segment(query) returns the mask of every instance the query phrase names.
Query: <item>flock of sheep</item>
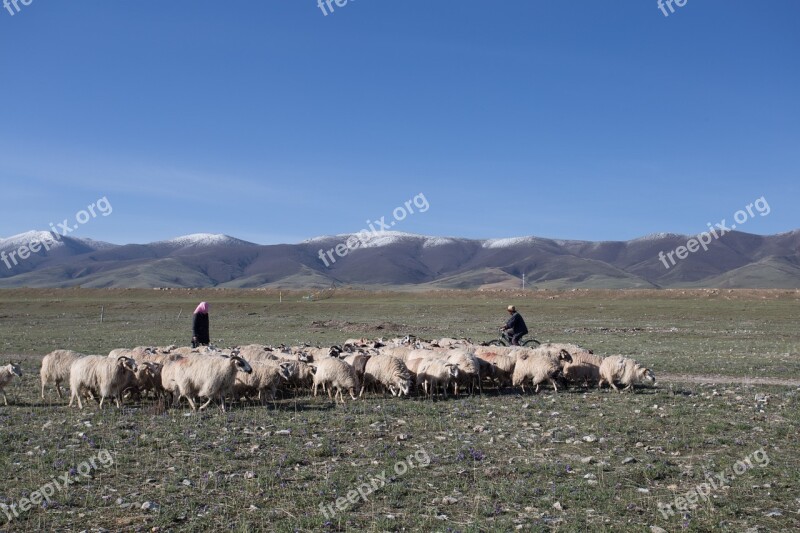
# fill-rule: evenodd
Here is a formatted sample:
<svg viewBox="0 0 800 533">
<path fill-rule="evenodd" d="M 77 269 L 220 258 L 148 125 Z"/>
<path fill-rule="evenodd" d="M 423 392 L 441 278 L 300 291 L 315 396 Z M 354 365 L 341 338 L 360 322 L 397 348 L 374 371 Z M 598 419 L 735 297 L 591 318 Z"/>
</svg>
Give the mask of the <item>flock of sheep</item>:
<svg viewBox="0 0 800 533">
<path fill-rule="evenodd" d="M 332 400 L 344 402 L 344 392 L 355 400 L 368 391 L 402 397 L 416 393 L 431 397 L 441 395 L 482 392 L 484 386 L 503 387 L 534 387 L 537 393 L 541 384 L 549 383 L 557 393 L 559 383 L 602 387 L 604 383 L 616 390 L 631 390 L 635 384 L 655 384 L 653 372 L 629 358 L 621 356 L 600 357 L 574 344 L 547 344 L 536 348 L 483 346 L 474 345 L 465 340 L 443 339 L 427 342 L 405 337 L 385 342 L 351 338 L 341 346 L 326 348 L 249 345 L 231 349 L 175 347 L 142 347 L 112 350 L 108 356 L 86 355 L 69 350 L 56 350 L 43 357 L 41 372 L 41 395 L 44 400 L 46 387 L 54 385 L 59 397 L 63 398 L 61 384 L 69 383 L 71 407 L 76 403 L 82 410 L 85 398 L 93 398 L 102 407 L 106 399 L 113 399 L 120 408 L 124 397 L 142 398 L 152 395 L 176 406 L 185 398 L 192 410 L 203 410 L 215 401 L 226 411 L 226 399 L 266 401 L 277 397 L 279 391 L 286 393 L 312 392 L 315 397 L 321 386 Z M 8 405 L 3 388 L 15 376 L 22 376 L 18 365 L 0 366 L 0 391 Z"/>
</svg>

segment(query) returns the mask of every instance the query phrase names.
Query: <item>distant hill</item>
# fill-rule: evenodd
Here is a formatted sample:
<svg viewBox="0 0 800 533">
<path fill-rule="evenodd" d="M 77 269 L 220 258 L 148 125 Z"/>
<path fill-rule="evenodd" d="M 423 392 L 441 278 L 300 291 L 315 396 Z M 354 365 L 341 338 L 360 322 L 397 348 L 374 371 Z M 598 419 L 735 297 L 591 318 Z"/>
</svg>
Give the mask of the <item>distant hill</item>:
<svg viewBox="0 0 800 533">
<path fill-rule="evenodd" d="M 251 288 L 268 287 L 293 289 L 326 287 L 332 283 L 368 288 L 460 288 L 464 289 L 520 287 L 523 273 L 529 288 L 672 288 L 681 287 L 766 288 L 800 288 L 800 229 L 767 237 L 733 231 L 710 243 L 707 251 L 700 249 L 673 265 L 658 257 L 687 244 L 688 236 L 662 233 L 628 241 L 588 242 L 529 237 L 484 240 L 433 237 L 394 232 L 380 234 L 340 256 L 330 251 L 356 237 L 350 234 L 319 237 L 296 244 L 260 245 L 224 235 L 196 234 L 145 244 L 118 245 L 87 239 L 63 237 L 24 259 L 19 259 L 19 248 L 49 237 L 48 232 L 29 232 L 0 240 L 0 287 L 94 287 L 98 288 L 209 287 Z"/>
</svg>

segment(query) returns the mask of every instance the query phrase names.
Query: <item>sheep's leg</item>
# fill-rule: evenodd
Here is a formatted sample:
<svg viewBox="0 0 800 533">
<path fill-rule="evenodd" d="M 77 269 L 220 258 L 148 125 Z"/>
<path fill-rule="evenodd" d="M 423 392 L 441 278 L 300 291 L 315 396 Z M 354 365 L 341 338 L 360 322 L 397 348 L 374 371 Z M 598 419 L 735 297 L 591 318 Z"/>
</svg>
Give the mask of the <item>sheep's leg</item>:
<svg viewBox="0 0 800 533">
<path fill-rule="evenodd" d="M 42 382 L 41 389 L 41 397 L 44 401 L 45 397 L 45 382 Z"/>
<path fill-rule="evenodd" d="M 354 389 L 350 388 L 352 389 L 349 389 L 350 396 L 351 396 L 353 400 L 356 400 L 357 398 L 354 393 Z"/>
<path fill-rule="evenodd" d="M 193 411 L 197 411 L 197 408 L 195 403 L 191 397 L 191 395 L 184 395 L 189 403 L 192 410 Z"/>
<path fill-rule="evenodd" d="M 615 391 L 620 392 L 620 391 L 616 385 L 614 384 L 613 380 L 609 380 L 609 384 Z"/>
<path fill-rule="evenodd" d="M 535 394 L 538 394 L 540 386 L 539 383 L 537 383 L 534 391 Z"/>
<path fill-rule="evenodd" d="M 332 395 L 332 391 L 331 393 L 333 387 L 327 387 L 327 393 L 329 397 L 330 401 L 331 400 L 333 399 Z"/>
<path fill-rule="evenodd" d="M 2 391 L 3 396 L 5 405 L 8 406 L 8 402 L 7 397 L 4 391 Z"/>
<path fill-rule="evenodd" d="M 554 392 L 557 393 L 558 391 L 557 387 L 556 382 L 555 380 L 551 378 L 550 381 L 554 389 Z"/>
<path fill-rule="evenodd" d="M 633 383 L 629 384 L 622 390 L 627 391 L 631 391 L 633 388 Z"/>
<path fill-rule="evenodd" d="M 99 404 L 99 408 L 102 410 L 105 397 L 104 395 L 101 395 Z"/>
<path fill-rule="evenodd" d="M 221 392 L 219 396 L 220 402 L 220 407 L 223 413 L 227 412 L 226 411 L 225 400 L 223 392 L 222 394 Z"/>
<path fill-rule="evenodd" d="M 213 396 L 212 396 L 208 398 L 208 400 L 198 409 L 201 411 L 203 411 L 213 400 Z"/>
</svg>

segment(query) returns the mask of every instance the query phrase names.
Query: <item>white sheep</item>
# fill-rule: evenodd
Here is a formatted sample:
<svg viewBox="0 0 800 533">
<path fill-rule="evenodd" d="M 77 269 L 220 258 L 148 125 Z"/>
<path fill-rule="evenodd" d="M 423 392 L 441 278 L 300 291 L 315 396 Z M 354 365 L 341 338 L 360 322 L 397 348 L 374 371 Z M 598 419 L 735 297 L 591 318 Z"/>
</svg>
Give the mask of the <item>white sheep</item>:
<svg viewBox="0 0 800 533">
<path fill-rule="evenodd" d="M 486 375 L 496 382 L 499 387 L 503 387 L 504 385 L 511 384 L 514 370 L 516 362 L 516 358 L 502 353 L 494 353 L 487 351 L 476 357 L 480 360 L 486 363 L 488 370 L 486 373 L 482 372 L 482 375 Z"/>
<path fill-rule="evenodd" d="M 588 352 L 581 352 L 575 353 L 571 353 L 572 361 L 564 364 L 562 368 L 563 375 L 566 380 L 573 383 L 580 383 L 586 385 L 595 384 L 599 382 L 600 378 L 600 368 L 603 358 Z"/>
<path fill-rule="evenodd" d="M 370 357 L 366 362 L 364 370 L 364 378 L 360 396 L 363 395 L 365 389 L 369 386 L 376 386 L 381 385 L 389 389 L 392 395 L 408 395 L 411 387 L 411 378 L 409 370 L 403 362 L 399 359 L 391 356 L 381 355 Z"/>
<path fill-rule="evenodd" d="M 219 399 L 221 411 L 226 412 L 224 396 L 231 391 L 235 382 L 237 372 L 241 371 L 250 374 L 253 370 L 249 363 L 237 355 L 226 356 L 222 355 L 195 355 L 173 361 L 162 370 L 162 381 L 166 390 L 178 394 L 177 401 L 181 397 L 185 397 L 194 411 L 198 410 L 194 398 L 208 398 L 199 410 L 204 410 L 215 399 Z"/>
<path fill-rule="evenodd" d="M 249 398 L 254 394 L 264 403 L 267 398 L 265 392 L 269 391 L 269 398 L 274 399 L 276 395 L 278 385 L 281 380 L 289 381 L 290 376 L 288 367 L 293 363 L 287 362 L 280 363 L 272 361 L 251 362 L 252 373 L 237 374 L 233 389 L 233 396 L 238 399 L 244 396 Z"/>
<path fill-rule="evenodd" d="M 530 380 L 538 394 L 540 384 L 546 381 L 550 382 L 557 393 L 557 385 L 555 379 L 561 371 L 562 363 L 572 361 L 570 353 L 563 349 L 558 350 L 547 347 L 541 347 L 534 349 L 515 350 L 516 360 L 512 380 L 512 387 L 520 386 L 524 394 L 524 384 Z"/>
<path fill-rule="evenodd" d="M 321 385 L 326 387 L 329 398 L 333 399 L 331 395 L 331 390 L 335 388 L 337 391 L 336 396 L 344 403 L 342 390 L 347 390 L 353 400 L 358 399 L 356 394 L 359 390 L 359 383 L 358 378 L 353 367 L 335 357 L 326 357 L 318 362 L 314 373 L 313 388 L 313 396 L 317 396 L 318 387 Z"/>
<path fill-rule="evenodd" d="M 4 388 L 15 376 L 22 378 L 22 372 L 20 366 L 16 364 L 11 363 L 0 368 L 0 392 L 3 396 L 5 405 L 8 406 L 8 400 Z"/>
<path fill-rule="evenodd" d="M 85 357 L 85 355 L 71 350 L 56 350 L 44 356 L 40 372 L 41 382 L 41 397 L 45 400 L 45 387 L 50 384 L 55 384 L 59 398 L 63 398 L 61 387 L 61 382 L 69 382 L 71 365 L 78 359 Z"/>
<path fill-rule="evenodd" d="M 620 355 L 605 357 L 600 366 L 600 375 L 598 387 L 602 387 L 603 383 L 606 382 L 615 390 L 619 392 L 632 390 L 635 384 L 644 383 L 654 385 L 656 381 L 654 374 L 651 370 L 643 366 L 634 360 Z M 616 383 L 625 386 L 622 390 L 618 389 Z"/>
<path fill-rule="evenodd" d="M 474 388 L 477 383 L 479 391 L 482 393 L 480 362 L 474 354 L 462 349 L 453 349 L 447 352 L 446 362 L 457 365 L 458 367 L 458 377 L 453 380 L 454 393 L 457 397 L 459 393 L 459 385 L 470 388 L 470 392 L 474 392 Z"/>
<path fill-rule="evenodd" d="M 84 389 L 100 395 L 100 409 L 102 409 L 105 398 L 113 397 L 118 408 L 121 408 L 121 393 L 129 382 L 130 374 L 135 373 L 137 369 L 137 365 L 133 359 L 123 356 L 116 359 L 100 356 L 86 356 L 76 360 L 72 365 L 70 371 L 70 384 L 71 396 L 69 406 L 73 405 L 75 399 L 77 399 L 78 407 L 82 410 L 81 394 Z"/>
<path fill-rule="evenodd" d="M 300 361 L 280 361 L 286 367 L 289 378 L 288 379 L 288 385 L 297 389 L 309 389 L 312 387 L 314 379 L 314 369 L 310 364 Z"/>
<path fill-rule="evenodd" d="M 447 397 L 447 389 L 450 383 L 458 378 L 459 374 L 459 369 L 458 364 L 444 361 L 438 358 L 424 358 L 417 365 L 416 383 L 418 387 L 422 387 L 426 395 L 432 396 L 437 393 L 440 386 L 444 392 L 444 396 Z"/>
</svg>

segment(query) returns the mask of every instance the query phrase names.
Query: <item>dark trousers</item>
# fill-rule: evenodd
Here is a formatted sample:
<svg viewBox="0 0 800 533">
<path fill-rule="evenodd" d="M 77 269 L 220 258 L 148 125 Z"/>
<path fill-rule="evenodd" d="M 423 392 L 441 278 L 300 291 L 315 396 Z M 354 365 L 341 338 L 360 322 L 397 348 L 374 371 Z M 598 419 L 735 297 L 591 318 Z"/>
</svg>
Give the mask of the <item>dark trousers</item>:
<svg viewBox="0 0 800 533">
<path fill-rule="evenodd" d="M 509 338 L 511 343 L 511 345 L 517 346 L 521 345 L 519 343 L 520 339 L 525 335 L 523 333 L 519 333 L 515 334 L 513 329 L 508 329 L 504 331 Z"/>
</svg>

